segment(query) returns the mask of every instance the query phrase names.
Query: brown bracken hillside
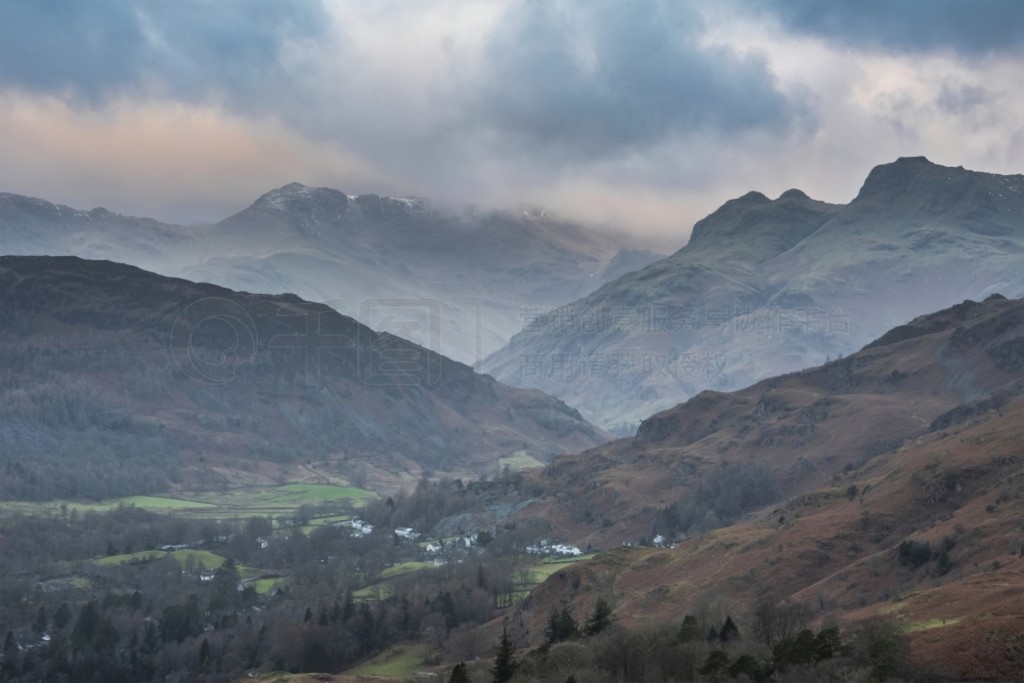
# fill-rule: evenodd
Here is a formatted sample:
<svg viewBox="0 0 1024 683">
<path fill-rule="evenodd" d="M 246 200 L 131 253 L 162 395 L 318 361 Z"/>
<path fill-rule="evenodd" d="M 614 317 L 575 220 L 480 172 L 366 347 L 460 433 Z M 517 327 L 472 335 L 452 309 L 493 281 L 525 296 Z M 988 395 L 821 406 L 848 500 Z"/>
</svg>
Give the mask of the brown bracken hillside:
<svg viewBox="0 0 1024 683">
<path fill-rule="evenodd" d="M 734 615 L 749 614 L 758 601 L 795 601 L 810 606 L 816 619 L 848 625 L 876 615 L 894 618 L 905 628 L 916 661 L 929 663 L 938 674 L 958 679 L 1014 680 L 1024 674 L 1024 384 L 1024 302 L 994 297 L 982 303 L 966 302 L 895 329 L 857 353 L 817 368 L 768 380 L 733 394 L 704 393 L 643 423 L 636 437 L 559 460 L 536 475 L 558 493 L 539 500 L 524 514 L 549 518 L 556 536 L 613 549 L 589 562 L 560 571 L 541 585 L 520 609 L 534 633 L 542 632 L 550 605 L 568 605 L 582 618 L 601 595 L 614 604 L 620 624 L 659 623 L 711 606 Z M 729 467 L 777 480 L 777 500 L 744 512 L 736 524 L 699 534 L 697 528 L 671 548 L 614 547 L 653 533 L 671 502 L 693 500 L 700 482 Z M 714 497 L 699 499 L 713 508 Z"/>
</svg>

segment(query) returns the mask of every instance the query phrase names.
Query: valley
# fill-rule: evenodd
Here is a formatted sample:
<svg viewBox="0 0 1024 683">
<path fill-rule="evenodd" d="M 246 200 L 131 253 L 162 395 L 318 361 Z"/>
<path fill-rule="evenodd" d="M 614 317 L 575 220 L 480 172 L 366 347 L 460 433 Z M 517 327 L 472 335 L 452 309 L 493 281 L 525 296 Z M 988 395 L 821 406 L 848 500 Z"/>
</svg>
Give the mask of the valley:
<svg viewBox="0 0 1024 683">
<path fill-rule="evenodd" d="M 1024 302 L 993 291 L 902 318 L 853 349 L 866 330 L 847 326 L 833 356 L 771 376 L 769 363 L 732 387 L 694 388 L 617 439 L 564 402 L 532 388 L 514 388 L 423 346 L 291 294 L 256 295 L 165 276 L 118 263 L 67 256 L 0 256 L 0 570 L 0 619 L 5 637 L 3 675 L 6 679 L 279 681 L 434 680 L 462 675 L 488 681 L 505 660 L 519 681 L 761 680 L 1011 680 L 1023 666 L 1024 581 Z M 615 291 L 652 269 L 700 288 L 711 262 L 727 298 L 741 271 L 767 249 L 800 250 L 842 210 L 788 192 L 774 203 L 753 195 L 734 201 L 695 228 L 692 244 L 668 260 L 622 276 L 593 295 Z M 879 185 L 911 184 L 897 203 L 912 205 L 918 176 L 940 172 L 920 159 L 876 169 L 860 200 L 881 206 Z M 566 344 L 593 332 L 577 321 L 564 330 Z M 983 278 L 1008 277 L 1015 250 Z M 318 192 L 292 187 L 286 201 L 305 202 Z M 274 194 L 256 204 L 280 210 L 286 200 Z M 793 360 L 814 358 L 808 347 L 794 342 Z M 873 316 L 878 325 L 910 305 Z"/>
<path fill-rule="evenodd" d="M 1024 683 L 1024 2 L 1017 0 L 818 1 L 516 0 L 405 2 L 342 0 L 0 0 L 0 683 Z"/>
</svg>

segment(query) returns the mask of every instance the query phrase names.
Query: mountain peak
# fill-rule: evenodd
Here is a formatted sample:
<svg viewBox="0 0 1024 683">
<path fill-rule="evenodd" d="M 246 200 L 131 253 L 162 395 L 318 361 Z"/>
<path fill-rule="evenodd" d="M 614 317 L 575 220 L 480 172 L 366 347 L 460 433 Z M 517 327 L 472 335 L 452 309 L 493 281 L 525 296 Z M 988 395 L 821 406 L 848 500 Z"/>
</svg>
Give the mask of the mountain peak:
<svg viewBox="0 0 1024 683">
<path fill-rule="evenodd" d="M 771 201 L 767 196 L 760 192 L 752 190 L 732 201 L 747 204 L 761 204 L 770 203 Z"/>
<path fill-rule="evenodd" d="M 801 190 L 793 188 L 782 193 L 779 197 L 780 200 L 785 199 L 790 199 L 809 200 L 811 199 L 806 193 Z"/>
<path fill-rule="evenodd" d="M 320 187 L 310 187 L 297 182 L 293 182 L 263 194 L 253 203 L 252 208 L 273 209 L 285 211 L 293 209 L 302 204 L 337 205 L 344 209 L 350 198 L 347 194 L 335 189 Z"/>
<path fill-rule="evenodd" d="M 921 175 L 941 170 L 953 171 L 930 162 L 925 156 L 901 157 L 894 162 L 877 166 L 871 170 L 854 202 L 869 200 L 885 202 L 892 201 L 917 189 L 918 181 Z M 961 172 L 964 169 L 955 169 Z"/>
<path fill-rule="evenodd" d="M 799 190 L 788 190 L 775 202 L 761 192 L 751 191 L 740 197 L 728 201 L 713 213 L 694 225 L 688 247 L 692 245 L 742 241 L 757 259 L 774 255 L 794 244 L 822 224 L 830 214 L 828 209 L 811 204 L 796 204 L 789 200 L 810 198 Z"/>
</svg>

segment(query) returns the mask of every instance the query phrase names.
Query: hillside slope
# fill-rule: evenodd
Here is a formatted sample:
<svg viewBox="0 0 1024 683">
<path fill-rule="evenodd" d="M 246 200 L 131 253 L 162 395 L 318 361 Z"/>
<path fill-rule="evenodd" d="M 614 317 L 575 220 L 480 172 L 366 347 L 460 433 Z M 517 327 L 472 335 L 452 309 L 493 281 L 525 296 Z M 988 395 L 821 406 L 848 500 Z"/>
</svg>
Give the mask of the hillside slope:
<svg viewBox="0 0 1024 683">
<path fill-rule="evenodd" d="M 803 604 L 809 624 L 839 624 L 849 638 L 857 623 L 875 616 L 894 621 L 903 629 L 924 680 L 1017 681 L 1024 669 L 1024 533 L 1019 522 L 1024 514 L 1024 401 L 1019 397 L 986 416 L 922 438 L 894 452 L 881 455 L 821 487 L 808 490 L 758 512 L 738 524 L 689 539 L 670 549 L 620 548 L 553 575 L 532 594 L 519 612 L 532 633 L 542 633 L 551 606 L 567 606 L 582 620 L 599 596 L 614 604 L 617 622 L 627 626 L 678 621 L 686 613 L 731 614 L 747 639 L 755 634 L 753 615 L 756 604 Z"/>
<path fill-rule="evenodd" d="M 904 158 L 872 170 L 855 200 L 843 206 L 813 200 L 798 190 L 787 191 L 774 201 L 755 191 L 729 202 L 694 226 L 690 242 L 672 256 L 621 277 L 584 298 L 536 320 L 481 366 L 503 382 L 542 389 L 567 401 L 590 419 L 605 425 L 632 425 L 705 389 L 734 390 L 761 379 L 854 351 L 889 328 L 913 317 L 969 298 L 982 299 L 997 291 L 1009 296 L 1024 295 L 1024 176 L 1003 176 L 935 165 L 922 158 Z"/>
<path fill-rule="evenodd" d="M 536 505 L 533 513 L 553 520 L 576 542 L 604 548 L 660 533 L 666 536 L 698 532 L 725 523 L 757 505 L 818 488 L 882 455 L 953 423 L 1008 402 L 1024 389 L 1024 301 L 993 296 L 981 303 L 967 301 L 896 328 L 850 356 L 821 366 L 765 380 L 733 393 L 708 391 L 642 422 L 635 438 L 619 440 L 585 453 L 561 457 L 538 474 L 544 484 L 559 494 Z"/>
<path fill-rule="evenodd" d="M 590 562 L 562 570 L 543 583 L 517 611 L 529 633 L 542 634 L 552 606 L 567 606 L 582 621 L 600 596 L 612 602 L 621 625 L 656 624 L 714 608 L 720 620 L 731 613 L 743 633 L 752 634 L 755 604 L 802 603 L 809 623 L 850 625 L 873 616 L 893 619 L 905 630 L 915 658 L 938 677 L 953 680 L 1013 680 L 1024 668 L 1024 529 L 1019 521 L 1024 517 L 1024 301 L 993 296 L 981 303 L 967 301 L 895 328 L 847 359 L 764 381 L 735 393 L 707 392 L 643 422 L 636 437 L 556 460 L 533 478 L 546 493 L 521 510 L 520 519 L 543 519 L 551 523 L 550 538 L 609 549 Z M 674 548 L 622 547 L 621 543 L 652 539 L 659 532 Z"/>
<path fill-rule="evenodd" d="M 601 443 L 605 436 L 564 404 L 537 391 L 509 388 L 463 365 L 388 333 L 377 333 L 323 305 L 306 302 L 293 295 L 253 295 L 156 275 L 127 265 L 67 257 L 0 257 L 0 486 L 6 497 L 104 496 L 162 490 L 179 482 L 205 487 L 248 481 L 280 481 L 307 464 L 320 462 L 334 474 L 386 489 L 425 472 L 479 475 L 496 471 L 499 457 L 522 451 L 541 459 Z"/>
</svg>

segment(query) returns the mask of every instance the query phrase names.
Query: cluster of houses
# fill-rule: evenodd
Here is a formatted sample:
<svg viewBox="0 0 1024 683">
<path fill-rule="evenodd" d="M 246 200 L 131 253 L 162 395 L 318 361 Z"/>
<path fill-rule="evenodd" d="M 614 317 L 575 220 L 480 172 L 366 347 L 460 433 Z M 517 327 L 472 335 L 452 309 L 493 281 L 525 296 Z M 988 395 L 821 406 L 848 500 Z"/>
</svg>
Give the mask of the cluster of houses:
<svg viewBox="0 0 1024 683">
<path fill-rule="evenodd" d="M 374 526 L 370 523 L 358 517 L 353 517 L 352 519 L 338 524 L 350 527 L 353 531 L 360 535 L 367 535 L 373 532 Z M 394 531 L 395 535 L 410 541 L 419 541 L 423 536 L 421 533 L 410 527 L 397 527 Z"/>
<path fill-rule="evenodd" d="M 527 553 L 534 555 L 546 556 L 569 557 L 569 556 L 576 557 L 584 555 L 582 550 L 575 546 L 564 544 L 551 544 L 546 540 L 541 540 L 535 545 L 528 546 L 526 549 Z"/>
<path fill-rule="evenodd" d="M 340 523 L 348 526 L 360 535 L 367 535 L 373 532 L 374 526 L 358 517 L 353 517 L 350 521 Z"/>
</svg>

